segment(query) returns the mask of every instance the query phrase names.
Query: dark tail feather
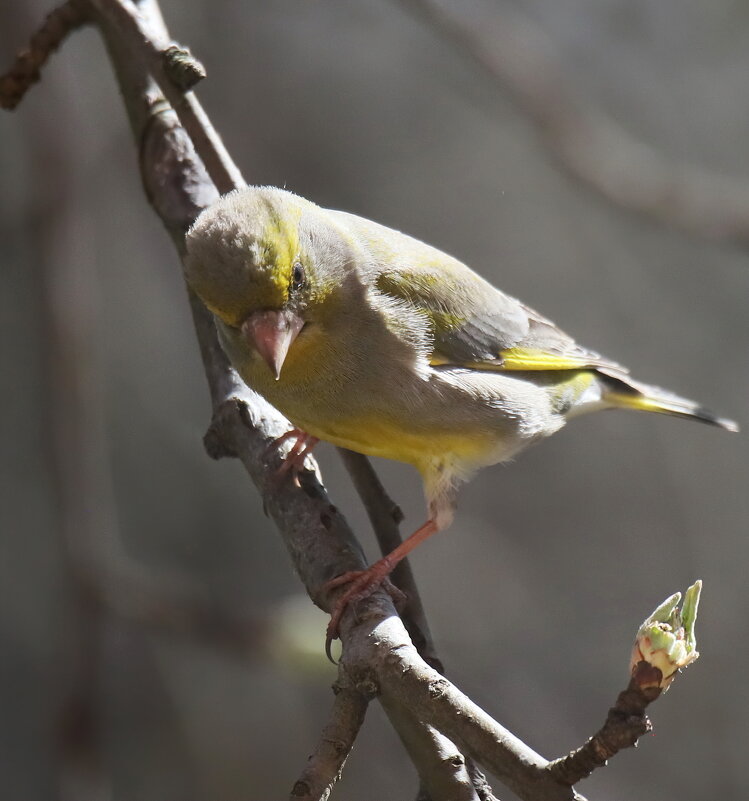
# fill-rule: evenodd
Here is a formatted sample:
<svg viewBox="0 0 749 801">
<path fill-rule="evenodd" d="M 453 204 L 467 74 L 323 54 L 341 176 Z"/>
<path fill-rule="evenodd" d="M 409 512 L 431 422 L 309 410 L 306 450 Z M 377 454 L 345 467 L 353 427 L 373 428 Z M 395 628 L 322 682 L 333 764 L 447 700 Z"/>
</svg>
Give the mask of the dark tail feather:
<svg viewBox="0 0 749 801">
<path fill-rule="evenodd" d="M 599 369 L 603 393 L 603 400 L 612 406 L 659 413 L 696 420 L 734 432 L 739 430 L 738 424 L 732 420 L 720 417 L 691 400 L 680 397 L 660 388 L 633 381 L 627 376 L 612 375 Z"/>
</svg>

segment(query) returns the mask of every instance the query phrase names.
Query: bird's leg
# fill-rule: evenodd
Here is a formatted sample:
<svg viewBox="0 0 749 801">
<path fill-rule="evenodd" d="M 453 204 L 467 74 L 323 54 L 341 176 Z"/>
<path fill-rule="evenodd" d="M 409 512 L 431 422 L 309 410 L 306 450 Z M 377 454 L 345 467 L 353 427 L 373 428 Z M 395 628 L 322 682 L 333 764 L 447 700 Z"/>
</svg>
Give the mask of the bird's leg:
<svg viewBox="0 0 749 801">
<path fill-rule="evenodd" d="M 276 478 L 281 478 L 291 471 L 295 481 L 298 483 L 298 474 L 302 471 L 306 457 L 312 452 L 319 439 L 298 428 L 294 427 L 272 441 L 268 447 L 268 451 L 277 450 L 287 439 L 295 439 L 294 443 L 286 455 L 282 464 L 276 474 Z"/>
<path fill-rule="evenodd" d="M 327 628 L 325 653 L 331 661 L 330 647 L 333 639 L 338 638 L 340 621 L 348 605 L 369 596 L 381 585 L 390 592 L 396 589 L 388 580 L 388 576 L 398 563 L 420 544 L 441 528 L 435 519 L 430 519 L 391 552 L 365 570 L 361 571 L 350 571 L 339 576 L 326 583 L 323 590 L 327 592 L 335 588 L 348 584 L 346 591 L 337 599 L 331 613 L 331 618 Z"/>
</svg>

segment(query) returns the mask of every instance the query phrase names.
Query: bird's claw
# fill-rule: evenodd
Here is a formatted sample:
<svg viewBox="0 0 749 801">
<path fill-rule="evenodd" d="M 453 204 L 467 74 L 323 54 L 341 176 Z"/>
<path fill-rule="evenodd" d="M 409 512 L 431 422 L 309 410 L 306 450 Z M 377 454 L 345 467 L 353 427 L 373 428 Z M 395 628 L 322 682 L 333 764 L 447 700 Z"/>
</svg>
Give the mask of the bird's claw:
<svg viewBox="0 0 749 801">
<path fill-rule="evenodd" d="M 266 455 L 278 451 L 283 443 L 290 438 L 295 440 L 274 476 L 275 480 L 282 480 L 290 471 L 295 485 L 299 485 L 299 474 L 305 467 L 305 461 L 319 441 L 319 439 L 298 428 L 294 427 L 272 441 L 266 449 Z"/>
<path fill-rule="evenodd" d="M 339 637 L 339 626 L 344 613 L 349 606 L 368 597 L 380 587 L 390 595 L 399 613 L 406 601 L 406 595 L 392 583 L 388 575 L 394 566 L 384 558 L 365 570 L 349 571 L 327 582 L 323 588 L 325 592 L 349 584 L 348 588 L 336 601 L 331 612 L 331 617 L 326 630 L 325 652 L 328 659 L 335 664 L 331 651 L 332 641 Z M 352 610 L 356 615 L 356 610 L 352 606 Z"/>
</svg>

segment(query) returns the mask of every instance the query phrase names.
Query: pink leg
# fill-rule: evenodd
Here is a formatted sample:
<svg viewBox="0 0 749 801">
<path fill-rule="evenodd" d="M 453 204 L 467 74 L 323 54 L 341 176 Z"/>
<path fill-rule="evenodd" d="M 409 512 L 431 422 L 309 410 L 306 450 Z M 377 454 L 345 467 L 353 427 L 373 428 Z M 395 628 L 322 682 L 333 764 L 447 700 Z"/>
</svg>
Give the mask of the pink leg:
<svg viewBox="0 0 749 801">
<path fill-rule="evenodd" d="M 332 640 L 338 638 L 340 621 L 346 609 L 350 604 L 367 597 L 375 591 L 379 586 L 389 584 L 388 576 L 398 563 L 420 544 L 440 529 L 435 520 L 430 519 L 389 554 L 362 571 L 351 571 L 343 574 L 326 583 L 324 588 L 326 592 L 348 584 L 347 590 L 335 601 L 327 629 L 325 650 L 328 657 L 332 661 L 330 650 Z"/>
</svg>

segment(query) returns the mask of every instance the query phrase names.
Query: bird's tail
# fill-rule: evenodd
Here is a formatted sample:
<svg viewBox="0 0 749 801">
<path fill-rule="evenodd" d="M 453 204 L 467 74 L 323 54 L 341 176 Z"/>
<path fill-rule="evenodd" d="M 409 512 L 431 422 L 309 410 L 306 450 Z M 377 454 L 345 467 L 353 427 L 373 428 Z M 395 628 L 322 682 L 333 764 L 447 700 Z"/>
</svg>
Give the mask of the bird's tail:
<svg viewBox="0 0 749 801">
<path fill-rule="evenodd" d="M 598 373 L 602 390 L 602 399 L 608 406 L 661 413 L 679 417 L 690 418 L 734 432 L 739 430 L 738 424 L 732 420 L 720 417 L 695 402 L 678 396 L 666 390 L 637 382 L 624 375 L 599 369 Z"/>
</svg>

